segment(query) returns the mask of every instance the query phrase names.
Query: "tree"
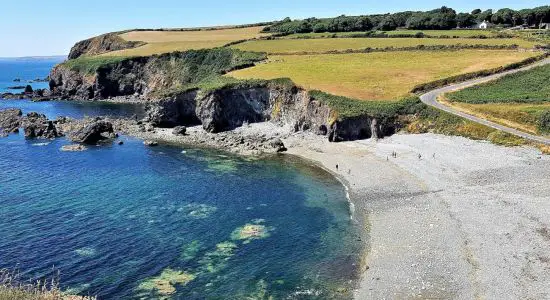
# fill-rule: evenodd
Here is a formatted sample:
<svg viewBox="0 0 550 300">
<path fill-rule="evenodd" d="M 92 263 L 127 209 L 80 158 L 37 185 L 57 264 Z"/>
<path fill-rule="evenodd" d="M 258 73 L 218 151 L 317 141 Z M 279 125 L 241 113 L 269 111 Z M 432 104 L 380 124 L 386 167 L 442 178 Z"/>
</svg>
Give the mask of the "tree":
<svg viewBox="0 0 550 300">
<path fill-rule="evenodd" d="M 456 18 L 457 26 L 460 28 L 467 28 L 472 26 L 476 24 L 476 18 L 474 15 L 466 13 L 459 13 Z"/>
<path fill-rule="evenodd" d="M 515 11 L 511 9 L 507 8 L 504 8 L 499 10 L 492 16 L 491 21 L 492 22 L 496 24 L 515 24 L 514 15 L 515 15 Z"/>
<path fill-rule="evenodd" d="M 328 30 L 327 24 L 320 22 L 313 26 L 313 32 L 327 32 Z"/>
<path fill-rule="evenodd" d="M 492 9 L 487 9 L 489 10 L 484 11 L 477 15 L 477 21 L 481 23 L 481 22 L 486 21 L 490 21 L 492 17 L 493 13 Z"/>
<path fill-rule="evenodd" d="M 378 26 L 379 29 L 383 31 L 391 31 L 396 29 L 397 28 L 397 24 L 396 23 L 390 15 L 382 20 Z"/>
<path fill-rule="evenodd" d="M 451 29 L 457 26 L 456 16 L 457 17 L 456 11 L 450 8 L 443 6 L 442 8 L 432 14 L 432 18 L 430 24 L 432 29 Z"/>
<path fill-rule="evenodd" d="M 354 31 L 367 31 L 373 28 L 373 25 L 369 17 L 365 16 L 361 16 L 357 18 L 354 25 Z"/>
<path fill-rule="evenodd" d="M 471 15 L 478 15 L 483 11 L 480 9 L 474 9 L 471 13 Z"/>
</svg>

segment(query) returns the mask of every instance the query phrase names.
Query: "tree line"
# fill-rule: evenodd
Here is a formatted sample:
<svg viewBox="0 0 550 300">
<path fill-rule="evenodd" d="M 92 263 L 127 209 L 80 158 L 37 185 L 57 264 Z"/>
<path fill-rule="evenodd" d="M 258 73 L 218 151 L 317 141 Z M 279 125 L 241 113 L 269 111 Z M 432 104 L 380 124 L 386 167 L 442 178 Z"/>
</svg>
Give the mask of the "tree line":
<svg viewBox="0 0 550 300">
<path fill-rule="evenodd" d="M 273 32 L 285 34 L 319 32 L 344 32 L 377 30 L 390 31 L 399 28 L 415 29 L 420 30 L 431 29 L 446 30 L 456 28 L 468 28 L 485 21 L 498 25 L 506 27 L 521 25 L 538 26 L 542 23 L 550 23 L 550 6 L 545 6 L 529 9 L 515 10 L 504 8 L 497 11 L 476 9 L 469 13 L 458 13 L 453 9 L 444 6 L 427 12 L 412 11 L 400 12 L 391 14 L 352 16 L 340 16 L 333 18 L 310 18 L 302 20 L 292 20 L 288 17 L 265 28 L 263 32 Z"/>
</svg>

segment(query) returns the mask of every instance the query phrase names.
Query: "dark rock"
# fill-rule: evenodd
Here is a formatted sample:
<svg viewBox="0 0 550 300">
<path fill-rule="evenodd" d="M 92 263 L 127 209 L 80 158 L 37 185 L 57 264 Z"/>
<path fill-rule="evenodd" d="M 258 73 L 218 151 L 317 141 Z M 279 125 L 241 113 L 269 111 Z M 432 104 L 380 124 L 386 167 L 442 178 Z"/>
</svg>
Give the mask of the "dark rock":
<svg viewBox="0 0 550 300">
<path fill-rule="evenodd" d="M 118 145 L 122 145 L 125 143 L 122 141 L 118 141 Z"/>
<path fill-rule="evenodd" d="M 201 123 L 196 114 L 197 103 L 196 99 L 197 95 L 197 90 L 192 90 L 178 95 L 147 106 L 146 109 L 147 115 L 145 120 L 158 127 L 172 127 L 180 125 L 197 125 Z"/>
<path fill-rule="evenodd" d="M 320 125 L 317 130 L 316 133 L 318 135 L 327 135 L 328 131 L 327 126 L 325 125 Z"/>
<path fill-rule="evenodd" d="M 20 78 L 16 78 L 12 81 L 15 82 L 21 82 L 21 79 Z"/>
<path fill-rule="evenodd" d="M 30 119 L 47 119 L 45 115 L 44 114 L 40 114 L 36 112 L 31 112 L 27 114 L 27 118 Z"/>
<path fill-rule="evenodd" d="M 270 94 L 268 88 L 250 88 L 248 89 L 224 89 L 212 92 L 200 101 L 200 107 L 197 107 L 197 116 L 201 121 L 204 129 L 209 132 L 215 133 L 234 129 L 241 126 L 246 123 L 250 123 L 261 122 L 269 120 L 271 116 L 270 99 Z"/>
<path fill-rule="evenodd" d="M 19 94 L 8 93 L 4 93 L 0 96 L 2 99 L 9 100 L 17 100 L 24 99 L 27 97 L 23 94 L 19 93 Z"/>
<path fill-rule="evenodd" d="M 26 116 L 22 118 L 22 125 L 26 138 L 41 138 L 50 139 L 60 137 L 64 135 L 59 128 L 57 128 L 55 121 L 48 120 L 44 114 L 40 114 L 35 112 L 31 112 Z"/>
<path fill-rule="evenodd" d="M 50 139 L 62 136 L 58 131 L 56 127 L 53 122 L 46 119 L 37 118 L 35 119 L 31 119 L 27 120 L 24 124 L 24 132 L 26 138 L 43 138 Z"/>
<path fill-rule="evenodd" d="M 31 85 L 27 85 L 25 88 L 24 93 L 27 94 L 31 94 L 33 93 L 33 89 Z"/>
<path fill-rule="evenodd" d="M 349 141 L 373 138 L 381 138 L 395 133 L 395 122 L 391 119 L 387 119 L 382 121 L 367 115 L 361 115 L 359 116 L 346 118 L 342 120 L 338 120 L 332 124 L 329 130 L 329 141 L 334 142 Z"/>
<path fill-rule="evenodd" d="M 114 131 L 112 123 L 102 120 L 95 120 L 90 123 L 86 124 L 77 130 L 73 132 L 69 135 L 69 139 L 74 142 L 87 144 L 94 145 L 103 140 L 113 138 Z"/>
<path fill-rule="evenodd" d="M 21 124 L 21 120 L 22 112 L 20 109 L 7 109 L 0 111 L 0 131 L 4 133 L 3 135 L 6 135 L 10 133 L 14 133 L 18 132 L 18 130 Z"/>
<path fill-rule="evenodd" d="M 178 126 L 174 128 L 172 132 L 175 135 L 185 135 L 187 130 L 188 129 L 184 126 Z"/>
<path fill-rule="evenodd" d="M 271 140 L 269 144 L 272 148 L 276 149 L 276 152 L 283 152 L 287 151 L 287 149 L 284 144 L 279 138 L 274 138 L 276 139 Z"/>
<path fill-rule="evenodd" d="M 146 140 L 142 143 L 147 146 L 152 147 L 158 146 L 158 142 L 149 140 Z"/>
</svg>

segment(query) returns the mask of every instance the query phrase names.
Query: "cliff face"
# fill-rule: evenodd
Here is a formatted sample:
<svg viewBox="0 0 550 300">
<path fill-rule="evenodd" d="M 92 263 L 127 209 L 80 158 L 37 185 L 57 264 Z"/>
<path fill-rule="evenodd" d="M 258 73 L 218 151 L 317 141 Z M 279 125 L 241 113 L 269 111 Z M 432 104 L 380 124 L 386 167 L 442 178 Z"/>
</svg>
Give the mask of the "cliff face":
<svg viewBox="0 0 550 300">
<path fill-rule="evenodd" d="M 265 59 L 265 54 L 245 52 L 224 48 L 207 50 L 195 50 L 151 56 L 109 60 L 101 57 L 84 57 L 58 65 L 50 72 L 50 89 L 54 96 L 66 99 L 84 100 L 103 99 L 122 96 L 131 96 L 146 99 L 150 98 L 149 94 L 154 91 L 162 91 L 180 88 L 214 76 L 218 76 L 232 70 L 249 66 L 256 62 Z"/>
<path fill-rule="evenodd" d="M 201 124 L 206 131 L 214 133 L 235 129 L 246 123 L 264 122 L 268 121 L 277 123 L 281 125 L 288 125 L 296 131 L 311 130 L 317 134 L 327 136 L 330 141 L 334 142 L 364 139 L 373 137 L 380 138 L 394 133 L 398 121 L 394 118 L 377 119 L 366 115 L 347 118 L 337 118 L 337 113 L 327 105 L 310 97 L 307 91 L 298 88 L 269 84 L 266 86 L 225 88 L 206 93 L 196 90 L 187 92 L 148 104 L 148 110 L 147 120 L 157 126 L 164 127 L 171 127 L 179 125 L 196 125 Z"/>
<path fill-rule="evenodd" d="M 140 100 L 147 104 L 147 121 L 158 127 L 171 127 L 181 125 L 196 125 L 201 124 L 206 131 L 215 133 L 234 129 L 246 123 L 270 121 L 289 126 L 296 131 L 311 130 L 318 134 L 327 136 L 329 140 L 335 142 L 385 136 L 394 132 L 397 123 L 396 118 L 375 118 L 365 114 L 352 117 L 339 117 L 337 112 L 326 103 L 310 96 L 308 92 L 287 82 L 258 82 L 229 85 L 209 91 L 203 91 L 196 89 L 170 93 L 170 97 L 151 92 L 181 87 L 215 74 L 221 74 L 233 68 L 238 68 L 249 65 L 250 61 L 229 50 L 218 49 L 188 53 L 175 53 L 158 56 L 126 59 L 98 67 L 94 72 L 84 72 L 70 68 L 63 64 L 55 67 L 50 74 L 50 88 L 55 96 L 67 99 L 89 100 L 125 96 Z"/>
<path fill-rule="evenodd" d="M 83 55 L 95 55 L 102 54 L 107 52 L 121 50 L 137 47 L 146 44 L 142 42 L 128 41 L 123 39 L 117 34 L 113 33 L 109 33 L 81 41 L 75 44 L 71 49 L 68 58 L 71 59 L 75 59 Z"/>
</svg>

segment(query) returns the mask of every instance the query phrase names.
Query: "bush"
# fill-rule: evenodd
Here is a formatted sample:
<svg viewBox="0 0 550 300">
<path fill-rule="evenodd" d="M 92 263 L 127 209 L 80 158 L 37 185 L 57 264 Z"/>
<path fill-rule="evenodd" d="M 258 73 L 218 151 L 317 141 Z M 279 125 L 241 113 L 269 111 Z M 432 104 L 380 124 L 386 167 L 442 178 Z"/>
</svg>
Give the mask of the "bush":
<svg viewBox="0 0 550 300">
<path fill-rule="evenodd" d="M 548 133 L 550 132 L 550 110 L 544 110 L 540 115 L 538 127 L 541 132 Z"/>
<path fill-rule="evenodd" d="M 423 105 L 417 97 L 409 98 L 398 101 L 364 101 L 330 94 L 315 90 L 309 92 L 310 96 L 314 99 L 326 104 L 336 112 L 340 118 L 354 117 L 364 115 L 381 118 L 396 117 L 399 115 L 412 114 L 417 113 Z"/>
</svg>

